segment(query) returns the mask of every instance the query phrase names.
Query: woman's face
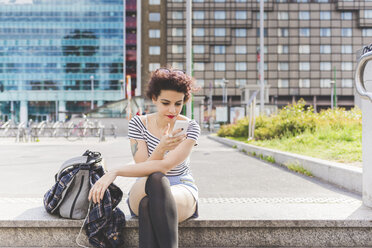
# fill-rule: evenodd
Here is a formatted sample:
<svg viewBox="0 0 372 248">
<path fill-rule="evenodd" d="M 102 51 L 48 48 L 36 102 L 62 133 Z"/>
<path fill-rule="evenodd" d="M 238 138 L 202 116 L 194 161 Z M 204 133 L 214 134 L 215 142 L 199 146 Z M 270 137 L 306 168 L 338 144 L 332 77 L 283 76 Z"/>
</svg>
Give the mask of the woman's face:
<svg viewBox="0 0 372 248">
<path fill-rule="evenodd" d="M 153 102 L 156 106 L 158 111 L 159 116 L 168 122 L 170 122 L 175 121 L 182 110 L 183 102 L 184 97 L 185 97 L 184 93 L 171 90 L 161 90 L 160 94 L 157 99 L 153 98 Z"/>
</svg>

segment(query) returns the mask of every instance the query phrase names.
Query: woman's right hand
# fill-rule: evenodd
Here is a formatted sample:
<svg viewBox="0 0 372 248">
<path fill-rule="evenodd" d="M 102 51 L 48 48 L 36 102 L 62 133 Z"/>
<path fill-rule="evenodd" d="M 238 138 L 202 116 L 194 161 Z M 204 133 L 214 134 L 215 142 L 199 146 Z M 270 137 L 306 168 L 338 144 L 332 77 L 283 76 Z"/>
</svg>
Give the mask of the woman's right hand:
<svg viewBox="0 0 372 248">
<path fill-rule="evenodd" d="M 168 123 L 168 125 L 163 131 L 163 135 L 158 145 L 161 150 L 165 152 L 168 151 L 175 149 L 182 141 L 186 139 L 186 134 L 181 135 L 174 137 L 183 130 L 179 129 L 174 131 L 169 135 L 169 132 L 170 126 Z"/>
</svg>

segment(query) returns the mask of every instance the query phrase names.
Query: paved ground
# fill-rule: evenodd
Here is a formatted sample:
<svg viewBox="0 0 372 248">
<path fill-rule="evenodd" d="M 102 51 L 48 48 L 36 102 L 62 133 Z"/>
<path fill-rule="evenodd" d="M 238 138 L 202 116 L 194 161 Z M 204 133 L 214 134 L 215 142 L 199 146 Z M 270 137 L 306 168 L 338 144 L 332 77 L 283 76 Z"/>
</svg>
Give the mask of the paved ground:
<svg viewBox="0 0 372 248">
<path fill-rule="evenodd" d="M 209 139 L 203 135 L 193 153 L 191 159 L 193 173 L 200 190 L 200 217 L 206 219 L 220 218 L 233 219 L 321 219 L 372 218 L 372 212 L 361 205 L 361 197 L 324 183 L 317 180 L 293 173 L 281 167 L 264 162 L 246 155 Z M 128 138 L 122 137 L 116 139 L 110 138 L 105 142 L 99 143 L 97 138 L 83 141 L 70 142 L 62 138 L 56 139 L 42 139 L 37 143 L 14 143 L 13 139 L 0 139 L 0 170 L 0 202 L 2 207 L 3 217 L 15 201 L 28 201 L 31 205 L 39 203 L 44 194 L 54 184 L 54 175 L 62 163 L 68 158 L 82 154 L 87 149 L 96 150 L 101 152 L 105 158 L 108 169 L 132 162 Z M 128 178 L 121 178 L 116 181 L 126 194 L 134 179 Z"/>
</svg>

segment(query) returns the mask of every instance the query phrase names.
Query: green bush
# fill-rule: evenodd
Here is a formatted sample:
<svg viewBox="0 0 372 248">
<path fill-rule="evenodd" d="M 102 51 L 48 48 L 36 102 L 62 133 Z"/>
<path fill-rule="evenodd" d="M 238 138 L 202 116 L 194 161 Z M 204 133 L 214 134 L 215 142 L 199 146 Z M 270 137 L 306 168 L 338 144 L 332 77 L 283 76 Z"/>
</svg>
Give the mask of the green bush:
<svg viewBox="0 0 372 248">
<path fill-rule="evenodd" d="M 335 140 L 353 141 L 360 138 L 353 130 L 361 128 L 361 110 L 356 108 L 350 111 L 340 108 L 325 110 L 315 114 L 312 106 L 306 108 L 306 102 L 302 99 L 296 103 L 288 105 L 279 111 L 278 114 L 270 116 L 261 115 L 256 118 L 255 129 L 255 140 L 267 140 L 285 137 L 295 137 L 307 132 L 314 133 L 316 132 L 320 134 L 318 139 L 327 139 L 330 137 Z M 218 132 L 217 135 L 223 137 L 248 137 L 249 117 L 239 120 L 237 124 L 223 125 Z M 335 131 L 333 133 L 330 129 Z"/>
</svg>

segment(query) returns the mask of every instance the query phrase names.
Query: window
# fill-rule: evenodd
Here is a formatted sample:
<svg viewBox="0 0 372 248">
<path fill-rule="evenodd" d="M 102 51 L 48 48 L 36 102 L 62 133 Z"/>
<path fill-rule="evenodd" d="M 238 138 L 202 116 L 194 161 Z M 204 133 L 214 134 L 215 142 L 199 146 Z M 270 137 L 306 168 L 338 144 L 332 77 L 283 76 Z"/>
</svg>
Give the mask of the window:
<svg viewBox="0 0 372 248">
<path fill-rule="evenodd" d="M 278 45 L 278 54 L 288 54 L 289 49 L 288 45 Z"/>
<path fill-rule="evenodd" d="M 308 11 L 299 11 L 299 19 L 302 20 L 310 20 L 310 12 Z"/>
<path fill-rule="evenodd" d="M 225 0 L 214 0 L 214 2 L 225 2 Z"/>
<path fill-rule="evenodd" d="M 172 53 L 177 53 L 175 54 L 179 53 L 183 53 L 183 46 L 181 45 L 172 45 Z"/>
<path fill-rule="evenodd" d="M 160 30 L 158 29 L 150 29 L 149 32 L 149 38 L 160 38 Z"/>
<path fill-rule="evenodd" d="M 193 53 L 197 54 L 201 54 L 205 53 L 205 46 L 203 45 L 194 45 L 193 48 Z"/>
<path fill-rule="evenodd" d="M 278 19 L 281 20 L 288 20 L 289 19 L 289 15 L 288 12 L 278 12 Z"/>
<path fill-rule="evenodd" d="M 203 0 L 193 0 L 193 2 L 198 3 L 203 3 L 205 1 Z"/>
<path fill-rule="evenodd" d="M 344 20 L 352 20 L 352 12 L 342 12 L 341 15 L 341 19 Z"/>
<path fill-rule="evenodd" d="M 181 11 L 173 11 L 172 14 L 172 18 L 174 19 L 178 19 L 179 20 L 183 19 L 183 12 Z"/>
<path fill-rule="evenodd" d="M 299 32 L 299 36 L 305 37 L 309 37 L 310 35 L 310 29 L 308 28 L 300 28 Z"/>
<path fill-rule="evenodd" d="M 224 20 L 226 17 L 226 12 L 224 11 L 214 11 L 214 18 L 220 20 Z"/>
<path fill-rule="evenodd" d="M 205 64 L 202 62 L 195 62 L 194 65 L 194 70 L 197 71 L 204 71 L 205 67 Z"/>
<path fill-rule="evenodd" d="M 256 17 L 257 20 L 261 19 L 260 18 L 260 12 L 257 12 Z M 267 12 L 264 12 L 264 20 L 267 20 Z"/>
<path fill-rule="evenodd" d="M 351 79 L 342 79 L 341 84 L 342 87 L 345 88 L 352 88 L 353 86 L 353 80 Z"/>
<path fill-rule="evenodd" d="M 214 53 L 217 54 L 225 54 L 225 46 L 223 45 L 217 45 L 215 46 L 214 47 Z"/>
<path fill-rule="evenodd" d="M 172 0 L 172 2 L 183 2 L 183 0 Z"/>
<path fill-rule="evenodd" d="M 310 52 L 310 45 L 300 45 L 299 48 L 299 53 L 304 54 L 309 54 Z"/>
<path fill-rule="evenodd" d="M 152 22 L 156 22 L 160 21 L 160 13 L 149 13 L 149 21 Z"/>
<path fill-rule="evenodd" d="M 278 36 L 281 37 L 288 37 L 289 32 L 288 29 L 289 28 L 279 28 L 278 31 Z"/>
<path fill-rule="evenodd" d="M 341 48 L 341 53 L 346 54 L 351 54 L 352 52 L 352 45 L 342 45 Z"/>
<path fill-rule="evenodd" d="M 342 62 L 341 65 L 341 69 L 344 71 L 352 71 L 353 67 L 353 66 L 352 62 Z"/>
<path fill-rule="evenodd" d="M 256 30 L 256 34 L 259 38 L 260 36 L 260 28 L 257 28 Z M 267 37 L 268 35 L 267 28 L 264 28 L 264 37 Z"/>
<path fill-rule="evenodd" d="M 225 36 L 226 34 L 226 29 L 224 28 L 214 28 L 214 35 L 219 37 L 221 36 Z"/>
<path fill-rule="evenodd" d="M 278 70 L 281 71 L 287 71 L 289 69 L 289 65 L 288 62 L 279 62 L 278 65 Z"/>
<path fill-rule="evenodd" d="M 320 45 L 320 53 L 323 54 L 330 54 L 331 52 L 331 45 Z"/>
<path fill-rule="evenodd" d="M 238 45 L 240 46 L 236 46 L 235 49 L 235 53 L 238 54 L 246 54 L 247 50 L 246 51 L 246 46 L 244 46 Z"/>
<path fill-rule="evenodd" d="M 203 20 L 204 18 L 204 11 L 194 11 L 193 14 L 193 19 L 198 20 Z"/>
<path fill-rule="evenodd" d="M 204 28 L 194 28 L 193 31 L 193 35 L 196 36 L 200 36 L 198 37 L 204 36 Z"/>
<path fill-rule="evenodd" d="M 204 87 L 205 81 L 204 79 L 198 79 L 197 78 L 196 83 L 199 87 Z"/>
<path fill-rule="evenodd" d="M 235 30 L 235 33 L 236 37 L 246 37 L 247 33 L 246 35 L 246 29 L 239 28 Z"/>
<path fill-rule="evenodd" d="M 160 0 L 149 0 L 149 4 L 152 5 L 160 5 Z"/>
<path fill-rule="evenodd" d="M 320 11 L 320 19 L 323 20 L 330 20 L 331 18 L 331 12 L 329 11 Z"/>
<path fill-rule="evenodd" d="M 183 36 L 183 28 L 172 28 L 172 36 Z"/>
<path fill-rule="evenodd" d="M 372 18 L 372 10 L 364 10 L 364 18 Z"/>
<path fill-rule="evenodd" d="M 299 87 L 302 88 L 310 88 L 310 79 L 299 79 Z"/>
<path fill-rule="evenodd" d="M 330 37 L 331 35 L 331 29 L 329 28 L 320 28 L 320 36 L 323 37 Z"/>
<path fill-rule="evenodd" d="M 352 35 L 352 28 L 341 28 L 341 36 L 347 37 L 351 37 Z"/>
<path fill-rule="evenodd" d="M 331 62 L 320 62 L 320 70 L 323 71 L 327 71 L 331 70 Z"/>
<path fill-rule="evenodd" d="M 372 36 L 372 28 L 365 28 L 367 29 L 362 29 L 362 36 Z"/>
<path fill-rule="evenodd" d="M 154 71 L 159 68 L 160 68 L 160 63 L 149 63 L 149 71 Z"/>
<path fill-rule="evenodd" d="M 149 46 L 149 54 L 152 55 L 160 55 L 160 46 Z"/>
<path fill-rule="evenodd" d="M 235 14 L 235 19 L 239 20 L 243 20 L 247 19 L 247 12 L 245 11 L 236 11 Z"/>
<path fill-rule="evenodd" d="M 309 71 L 310 69 L 310 63 L 308 62 L 299 62 L 299 70 L 302 71 Z"/>
<path fill-rule="evenodd" d="M 215 71 L 225 71 L 225 63 L 223 62 L 216 62 L 215 61 L 214 66 Z"/>
<path fill-rule="evenodd" d="M 332 80 L 330 79 L 320 79 L 320 87 L 323 88 L 330 88 L 330 84 Z"/>
<path fill-rule="evenodd" d="M 236 87 L 242 87 L 246 85 L 247 84 L 247 80 L 245 79 L 236 79 L 236 82 L 235 80 Z"/>
<path fill-rule="evenodd" d="M 278 88 L 288 88 L 289 86 L 289 80 L 287 79 L 278 79 Z"/>
<path fill-rule="evenodd" d="M 172 67 L 175 69 L 183 70 L 184 68 L 184 64 L 181 62 L 172 62 Z"/>
<path fill-rule="evenodd" d="M 247 70 L 247 66 L 246 62 L 236 62 L 235 65 L 235 70 L 238 71 L 245 71 Z"/>
</svg>

